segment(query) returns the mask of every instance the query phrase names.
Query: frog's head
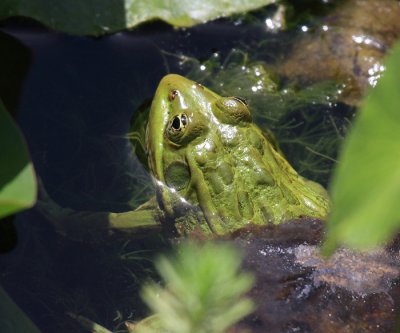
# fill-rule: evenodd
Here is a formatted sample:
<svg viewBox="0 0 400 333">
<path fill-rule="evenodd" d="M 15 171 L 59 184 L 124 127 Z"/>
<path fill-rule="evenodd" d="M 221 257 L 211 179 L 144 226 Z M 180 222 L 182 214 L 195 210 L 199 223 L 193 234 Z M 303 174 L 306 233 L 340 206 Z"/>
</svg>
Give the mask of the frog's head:
<svg viewBox="0 0 400 333">
<path fill-rule="evenodd" d="M 279 223 L 287 219 L 304 215 L 322 217 L 326 215 L 328 207 L 327 200 L 317 184 L 305 180 L 297 174 L 253 122 L 247 103 L 238 97 L 222 97 L 202 85 L 175 74 L 169 74 L 161 80 L 151 106 L 146 136 L 146 142 L 149 168 L 156 182 L 159 205 L 168 217 L 183 217 L 183 226 L 179 229 L 186 233 L 199 225 L 203 230 L 221 233 L 238 228 L 250 222 L 260 224 L 271 222 Z M 186 202 L 198 208 L 203 218 L 189 219 Z"/>
<path fill-rule="evenodd" d="M 165 183 L 165 167 L 164 158 L 166 153 L 179 150 L 195 140 L 200 141 L 206 138 L 208 130 L 214 125 L 218 125 L 220 121 L 236 124 L 237 123 L 251 121 L 251 115 L 245 101 L 237 97 L 224 98 L 200 84 L 175 74 L 169 74 L 162 79 L 157 89 L 150 111 L 146 138 L 150 169 L 156 179 Z"/>
<path fill-rule="evenodd" d="M 164 158 L 166 151 L 174 150 L 183 146 L 205 133 L 208 129 L 208 115 L 207 111 L 212 103 L 219 97 L 216 94 L 201 85 L 176 74 L 169 74 L 162 79 L 157 89 L 150 111 L 146 137 L 149 167 L 154 177 L 158 180 L 165 183 L 165 167 Z"/>
</svg>

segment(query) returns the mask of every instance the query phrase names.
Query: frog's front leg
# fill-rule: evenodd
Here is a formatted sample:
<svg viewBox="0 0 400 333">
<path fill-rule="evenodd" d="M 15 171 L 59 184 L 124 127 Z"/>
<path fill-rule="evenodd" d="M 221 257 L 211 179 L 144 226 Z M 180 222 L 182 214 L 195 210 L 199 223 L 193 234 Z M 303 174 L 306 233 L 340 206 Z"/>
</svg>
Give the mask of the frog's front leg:
<svg viewBox="0 0 400 333">
<path fill-rule="evenodd" d="M 112 212 L 86 211 L 77 211 L 73 209 L 61 206 L 54 201 L 48 194 L 40 180 L 39 182 L 39 198 L 35 207 L 54 227 L 57 232 L 72 239 L 82 241 L 98 241 L 116 233 L 127 233 L 131 235 L 138 236 L 152 232 L 159 232 L 161 228 L 157 218 L 158 210 L 156 201 L 153 199 L 137 208 L 136 210 L 118 213 Z"/>
<path fill-rule="evenodd" d="M 208 187 L 203 174 L 201 170 L 198 166 L 195 160 L 191 154 L 187 154 L 186 157 L 190 172 L 191 176 L 191 180 L 189 185 L 189 189 L 195 191 L 199 205 L 204 215 L 207 224 L 211 232 L 218 234 L 223 234 L 227 231 L 223 229 L 223 223 L 214 204 Z"/>
</svg>

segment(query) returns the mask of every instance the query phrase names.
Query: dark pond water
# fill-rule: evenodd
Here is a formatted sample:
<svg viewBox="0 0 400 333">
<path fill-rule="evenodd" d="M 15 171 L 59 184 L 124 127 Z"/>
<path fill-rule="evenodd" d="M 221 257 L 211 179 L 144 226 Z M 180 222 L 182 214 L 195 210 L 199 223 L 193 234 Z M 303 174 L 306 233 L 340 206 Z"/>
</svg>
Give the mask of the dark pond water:
<svg viewBox="0 0 400 333">
<path fill-rule="evenodd" d="M 123 32 L 100 38 L 76 37 L 50 31 L 28 21 L 10 21 L 0 26 L 0 62 L 4 75 L 1 79 L 1 93 L 7 106 L 14 114 L 26 138 L 36 170 L 52 198 L 63 206 L 81 210 L 126 212 L 153 195 L 149 176 L 135 155 L 127 136 L 132 116 L 143 103 L 150 100 L 161 78 L 168 73 L 188 74 L 194 67 L 182 62 L 181 54 L 203 62 L 216 56 L 223 61 L 235 48 L 259 54 L 252 59 L 274 64 L 282 60 L 293 46 L 294 41 L 305 33 L 299 27 L 290 33 L 273 33 L 268 30 L 263 18 L 256 16 L 251 20 L 221 20 L 189 29 L 173 29 L 161 23 L 156 23 L 131 32 Z M 1 283 L 44 333 L 59 332 L 80 332 L 81 328 L 64 313 L 69 312 L 81 314 L 109 328 L 117 328 L 123 320 L 141 318 L 146 312 L 138 297 L 139 287 L 144 279 L 155 276 L 150 259 L 155 253 L 169 247 L 158 235 L 140 239 L 125 239 L 94 244 L 88 244 L 67 239 L 57 234 L 34 208 L 16 216 L 13 222 L 18 234 L 14 250 L 0 257 L 0 277 Z M 320 104 L 310 101 L 291 114 L 289 126 L 278 132 L 278 139 L 283 142 L 282 147 L 297 168 L 301 168 L 305 149 L 291 144 L 296 136 L 328 122 L 331 131 L 338 130 L 341 138 L 343 129 L 352 115 L 355 108 L 340 102 Z M 327 184 L 339 143 L 335 141 L 322 176 L 306 169 L 307 176 Z M 325 136 L 322 129 L 307 139 L 312 141 Z M 261 41 L 269 47 L 259 47 Z M 305 121 L 311 115 L 311 125 Z"/>
</svg>

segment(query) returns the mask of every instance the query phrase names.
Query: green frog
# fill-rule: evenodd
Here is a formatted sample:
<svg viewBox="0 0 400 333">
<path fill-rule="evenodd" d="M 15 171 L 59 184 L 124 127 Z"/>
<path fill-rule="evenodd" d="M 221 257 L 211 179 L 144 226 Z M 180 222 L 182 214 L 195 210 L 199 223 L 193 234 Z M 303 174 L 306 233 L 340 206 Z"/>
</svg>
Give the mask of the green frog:
<svg viewBox="0 0 400 333">
<path fill-rule="evenodd" d="M 105 229 L 134 231 L 143 228 L 161 227 L 166 231 L 181 235 L 185 235 L 199 231 L 206 234 L 225 234 L 250 224 L 260 225 L 281 223 L 294 218 L 307 217 L 326 218 L 330 204 L 327 193 L 321 185 L 303 178 L 292 168 L 277 147 L 252 120 L 250 109 L 246 101 L 239 97 L 222 97 L 202 85 L 175 74 L 169 74 L 162 79 L 157 89 L 150 110 L 146 134 L 146 148 L 149 168 L 156 188 L 156 198 L 141 206 L 134 211 L 122 213 L 97 213 L 68 211 L 66 222 L 59 224 L 60 219 L 52 217 L 49 211 L 54 213 L 58 209 L 41 209 L 48 215 L 50 220 L 56 220 L 61 231 L 76 229 Z"/>
<path fill-rule="evenodd" d="M 260 225 L 271 223 L 278 224 L 291 219 L 306 216 L 324 219 L 329 211 L 329 201 L 326 191 L 318 184 L 302 177 L 293 169 L 274 144 L 270 142 L 257 125 L 253 123 L 249 106 L 245 100 L 239 97 L 222 97 L 202 85 L 175 74 L 169 74 L 161 80 L 151 106 L 146 136 L 146 142 L 149 167 L 157 188 L 157 200 L 166 220 L 173 221 L 180 235 L 199 229 L 206 233 L 224 234 L 242 227 L 250 223 Z M 188 204 L 195 207 L 188 210 Z"/>
</svg>

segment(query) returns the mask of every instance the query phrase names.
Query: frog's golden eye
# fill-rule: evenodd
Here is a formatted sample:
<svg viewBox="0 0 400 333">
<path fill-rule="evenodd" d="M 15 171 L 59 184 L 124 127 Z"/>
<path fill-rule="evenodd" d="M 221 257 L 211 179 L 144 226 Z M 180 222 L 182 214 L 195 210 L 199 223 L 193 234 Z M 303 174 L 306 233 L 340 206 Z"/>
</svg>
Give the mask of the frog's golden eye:
<svg viewBox="0 0 400 333">
<path fill-rule="evenodd" d="M 220 99 L 215 103 L 216 107 L 214 111 L 215 116 L 222 122 L 230 124 L 237 124 L 243 122 L 251 122 L 252 119 L 251 114 L 246 101 L 242 98 L 238 97 L 225 97 Z"/>
<path fill-rule="evenodd" d="M 182 114 L 174 116 L 170 122 L 169 127 L 169 131 L 176 132 L 182 131 L 186 126 L 187 124 L 187 118 L 186 114 L 182 113 Z"/>
<path fill-rule="evenodd" d="M 195 113 L 191 112 L 190 114 L 183 113 L 176 115 L 172 116 L 172 117 L 167 124 L 165 132 L 165 136 L 173 143 L 180 146 L 189 142 L 198 137 L 207 130 L 207 119 L 204 118 L 201 113 Z"/>
</svg>

